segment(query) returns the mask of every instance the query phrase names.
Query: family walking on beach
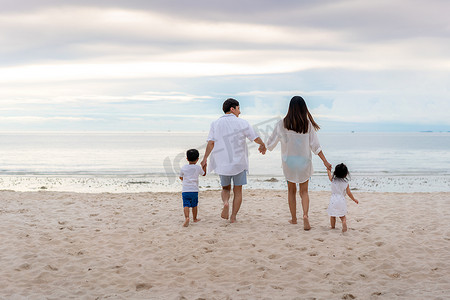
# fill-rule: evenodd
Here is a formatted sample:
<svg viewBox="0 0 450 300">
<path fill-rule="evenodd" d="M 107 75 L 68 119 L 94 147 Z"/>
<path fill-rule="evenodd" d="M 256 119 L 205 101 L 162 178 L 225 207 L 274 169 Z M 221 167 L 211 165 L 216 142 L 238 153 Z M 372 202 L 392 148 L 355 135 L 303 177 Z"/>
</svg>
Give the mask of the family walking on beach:
<svg viewBox="0 0 450 300">
<path fill-rule="evenodd" d="M 224 115 L 212 123 L 209 132 L 206 149 L 200 166 L 196 164 L 199 159 L 199 152 L 195 149 L 187 150 L 187 159 L 189 163 L 180 169 L 180 178 L 183 183 L 182 194 L 185 218 L 184 226 L 189 226 L 189 208 L 192 208 L 193 222 L 198 222 L 197 214 L 198 196 L 198 177 L 206 174 L 206 170 L 219 174 L 222 189 L 221 196 L 223 203 L 221 218 L 228 219 L 233 223 L 237 221 L 237 215 L 241 206 L 243 185 L 247 184 L 247 173 L 249 169 L 248 151 L 246 139 L 259 144 L 259 152 L 264 155 L 267 149 L 271 151 L 281 142 L 282 169 L 288 185 L 288 202 L 291 215 L 290 224 L 297 224 L 296 197 L 298 184 L 303 213 L 302 217 L 304 230 L 310 230 L 308 182 L 313 173 L 312 158 L 312 152 L 320 157 L 327 170 L 332 186 L 332 193 L 328 209 L 331 227 L 335 229 L 336 217 L 342 219 L 342 232 L 347 230 L 345 214 L 347 210 L 345 194 L 357 203 L 350 190 L 347 180 L 348 170 L 344 164 L 337 165 L 333 175 L 331 171 L 332 166 L 327 160 L 320 146 L 316 131 L 320 128 L 311 115 L 303 98 L 295 95 L 290 102 L 287 115 L 275 125 L 273 132 L 265 144 L 247 121 L 240 118 L 240 106 L 238 101 L 234 99 L 227 99 L 223 104 Z M 233 197 L 230 216 L 230 200 L 232 184 L 233 182 Z M 210 156 L 209 165 L 206 163 Z"/>
</svg>

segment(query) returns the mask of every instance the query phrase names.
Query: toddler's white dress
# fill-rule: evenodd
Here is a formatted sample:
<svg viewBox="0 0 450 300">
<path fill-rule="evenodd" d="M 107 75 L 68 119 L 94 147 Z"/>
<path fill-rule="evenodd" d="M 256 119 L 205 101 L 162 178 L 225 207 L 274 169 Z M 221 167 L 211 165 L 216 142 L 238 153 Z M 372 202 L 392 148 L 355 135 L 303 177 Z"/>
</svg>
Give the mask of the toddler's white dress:
<svg viewBox="0 0 450 300">
<path fill-rule="evenodd" d="M 330 217 L 344 217 L 347 213 L 347 203 L 345 198 L 346 190 L 348 186 L 348 182 L 344 179 L 334 178 L 331 183 L 331 189 L 332 193 L 327 211 Z"/>
</svg>

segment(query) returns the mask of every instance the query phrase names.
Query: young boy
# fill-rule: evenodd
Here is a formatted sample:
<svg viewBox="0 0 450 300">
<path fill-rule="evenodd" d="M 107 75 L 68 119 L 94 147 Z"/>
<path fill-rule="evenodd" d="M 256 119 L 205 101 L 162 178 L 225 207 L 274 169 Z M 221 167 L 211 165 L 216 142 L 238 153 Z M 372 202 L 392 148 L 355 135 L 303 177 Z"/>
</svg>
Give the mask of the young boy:
<svg viewBox="0 0 450 300">
<path fill-rule="evenodd" d="M 200 221 L 200 219 L 197 219 L 198 194 L 199 189 L 198 186 L 198 179 L 199 175 L 205 176 L 206 174 L 204 170 L 198 165 L 196 165 L 199 159 L 199 151 L 195 149 L 191 149 L 186 152 L 187 159 L 189 162 L 189 164 L 183 166 L 180 171 L 180 178 L 182 181 L 182 193 L 183 205 L 184 209 L 185 221 L 183 225 L 185 227 L 189 226 L 189 208 L 192 207 L 193 219 L 194 223 Z"/>
</svg>

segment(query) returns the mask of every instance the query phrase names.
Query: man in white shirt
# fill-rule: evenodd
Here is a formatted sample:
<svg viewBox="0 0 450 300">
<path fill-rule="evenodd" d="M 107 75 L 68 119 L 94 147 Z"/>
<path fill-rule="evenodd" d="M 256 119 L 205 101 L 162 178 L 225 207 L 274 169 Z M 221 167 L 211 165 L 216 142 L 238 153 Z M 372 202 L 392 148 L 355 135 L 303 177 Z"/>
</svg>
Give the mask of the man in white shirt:
<svg viewBox="0 0 450 300">
<path fill-rule="evenodd" d="M 265 155 L 266 148 L 264 143 L 246 120 L 239 119 L 240 111 L 239 101 L 229 98 L 223 104 L 224 115 L 212 123 L 208 137 L 208 142 L 201 165 L 205 171 L 207 164 L 207 159 L 211 153 L 209 172 L 214 172 L 219 174 L 222 187 L 222 194 L 223 208 L 221 217 L 225 219 L 229 219 L 229 202 L 231 190 L 231 180 L 234 185 L 233 190 L 234 196 L 233 200 L 232 213 L 230 219 L 231 223 L 236 222 L 236 216 L 240 208 L 242 201 L 242 186 L 247 183 L 247 174 L 249 166 L 248 159 L 248 150 L 246 142 L 246 138 L 260 145 L 258 150 Z"/>
</svg>

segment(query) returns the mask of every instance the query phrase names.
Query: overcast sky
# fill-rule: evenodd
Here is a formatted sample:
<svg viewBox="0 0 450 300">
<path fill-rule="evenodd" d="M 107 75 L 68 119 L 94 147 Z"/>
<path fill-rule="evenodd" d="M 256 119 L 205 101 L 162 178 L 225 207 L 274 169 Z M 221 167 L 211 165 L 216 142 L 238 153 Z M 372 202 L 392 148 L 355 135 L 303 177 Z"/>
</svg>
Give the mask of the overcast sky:
<svg viewBox="0 0 450 300">
<path fill-rule="evenodd" d="M 289 100 L 294 95 L 302 95 L 324 131 L 450 131 L 450 0 L 311 1 L 297 0 L 220 1 L 210 0 L 142 1 L 80 0 L 74 1 L 48 0 L 0 1 L 0 131 L 19 130 L 166 131 L 208 131 L 210 122 L 222 114 L 221 105 L 226 98 L 233 97 L 240 101 L 243 118 L 255 123 L 286 113 Z"/>
</svg>

